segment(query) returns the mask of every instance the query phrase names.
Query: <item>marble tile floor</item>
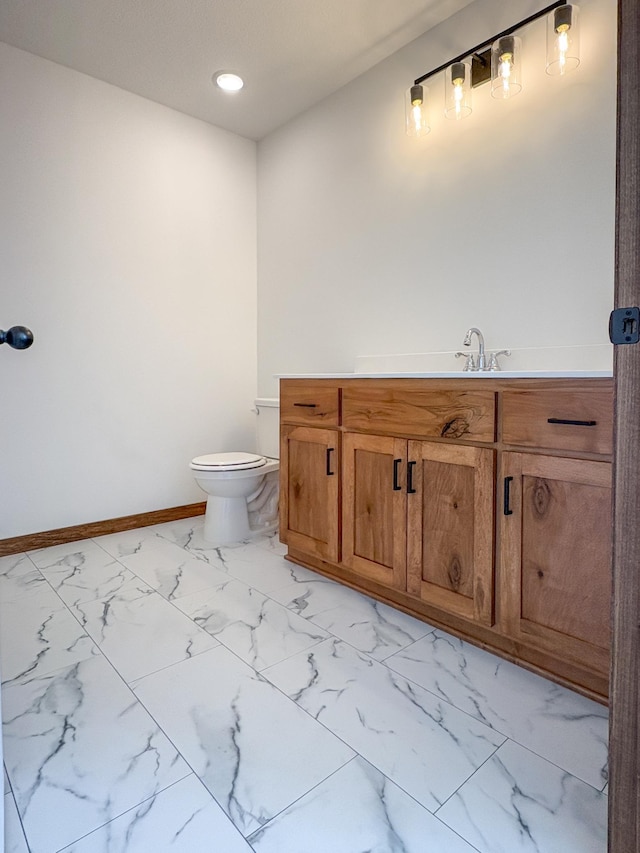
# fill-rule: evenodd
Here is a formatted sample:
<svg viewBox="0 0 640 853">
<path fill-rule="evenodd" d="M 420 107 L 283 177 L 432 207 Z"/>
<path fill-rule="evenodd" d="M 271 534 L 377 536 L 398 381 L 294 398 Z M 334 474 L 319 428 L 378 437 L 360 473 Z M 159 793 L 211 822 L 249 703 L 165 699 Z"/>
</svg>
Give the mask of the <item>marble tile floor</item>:
<svg viewBox="0 0 640 853">
<path fill-rule="evenodd" d="M 213 549 L 203 539 L 201 517 L 0 558 L 0 644 L 5 772 L 5 850 L 18 853 L 163 853 L 363 853 L 606 853 L 606 708 L 375 601 L 283 559 L 284 549 L 273 536 Z"/>
</svg>

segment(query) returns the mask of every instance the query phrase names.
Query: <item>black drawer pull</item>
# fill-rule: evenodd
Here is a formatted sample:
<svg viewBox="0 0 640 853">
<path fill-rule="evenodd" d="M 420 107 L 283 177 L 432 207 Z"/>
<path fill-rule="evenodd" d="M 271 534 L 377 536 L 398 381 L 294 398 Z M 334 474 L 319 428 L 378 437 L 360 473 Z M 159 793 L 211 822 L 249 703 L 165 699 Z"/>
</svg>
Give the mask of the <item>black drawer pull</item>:
<svg viewBox="0 0 640 853">
<path fill-rule="evenodd" d="M 318 404 L 308 403 L 295 402 L 293 405 L 295 407 L 316 408 Z"/>
<path fill-rule="evenodd" d="M 510 486 L 513 479 L 512 475 L 504 478 L 504 485 L 503 508 L 503 514 L 506 516 L 512 515 L 513 511 L 510 507 Z"/>
<path fill-rule="evenodd" d="M 582 426 L 591 427 L 596 425 L 598 423 L 594 420 L 574 420 L 568 419 L 550 418 L 546 421 L 550 424 L 558 424 L 578 426 Z"/>
<path fill-rule="evenodd" d="M 335 448 L 327 448 L 326 453 L 326 472 L 327 476 L 332 476 L 336 473 L 331 469 L 331 455 L 334 451 Z"/>
<path fill-rule="evenodd" d="M 407 478 L 407 494 L 412 494 L 416 493 L 416 489 L 413 488 L 413 467 L 417 464 L 414 460 L 408 463 Z"/>
<path fill-rule="evenodd" d="M 401 491 L 401 486 L 398 481 L 399 477 L 399 467 L 403 459 L 393 459 L 393 491 Z"/>
</svg>

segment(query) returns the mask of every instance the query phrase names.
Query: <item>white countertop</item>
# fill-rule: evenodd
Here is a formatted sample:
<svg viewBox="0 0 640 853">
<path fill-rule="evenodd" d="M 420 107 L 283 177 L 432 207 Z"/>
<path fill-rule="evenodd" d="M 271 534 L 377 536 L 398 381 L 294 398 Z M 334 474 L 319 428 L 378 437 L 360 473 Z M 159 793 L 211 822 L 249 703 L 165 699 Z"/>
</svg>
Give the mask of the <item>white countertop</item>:
<svg viewBox="0 0 640 853">
<path fill-rule="evenodd" d="M 535 378 L 539 379 L 554 378 L 611 378 L 613 374 L 611 370 L 590 370 L 552 371 L 548 370 L 500 371 L 464 372 L 460 370 L 455 372 L 415 372 L 373 373 L 328 373 L 306 374 L 277 374 L 276 379 L 373 379 L 415 378 L 436 379 L 444 378 L 449 379 L 498 379 Z"/>
<path fill-rule="evenodd" d="M 447 351 L 359 356 L 355 359 L 354 371 L 346 373 L 281 374 L 276 378 L 306 379 L 399 378 L 471 378 L 517 379 L 522 378 L 612 378 L 613 350 L 612 344 L 587 344 L 585 345 L 515 348 L 510 348 L 510 355 L 500 355 L 499 362 L 502 369 L 498 371 L 463 371 L 464 361 L 457 360 L 455 351 Z M 496 350 L 486 348 L 487 364 L 491 352 Z"/>
</svg>

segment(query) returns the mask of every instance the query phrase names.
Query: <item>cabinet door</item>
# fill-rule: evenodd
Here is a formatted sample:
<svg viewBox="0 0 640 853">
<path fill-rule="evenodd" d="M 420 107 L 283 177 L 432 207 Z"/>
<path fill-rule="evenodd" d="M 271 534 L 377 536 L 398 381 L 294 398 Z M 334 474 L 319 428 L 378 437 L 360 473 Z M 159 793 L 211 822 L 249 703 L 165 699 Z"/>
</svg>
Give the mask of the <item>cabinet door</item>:
<svg viewBox="0 0 640 853">
<path fill-rule="evenodd" d="M 343 435 L 343 517 L 342 562 L 355 572 L 391 587 L 404 590 L 406 586 L 406 441 L 389 437 L 362 435 L 348 432 Z"/>
<path fill-rule="evenodd" d="M 322 559 L 337 562 L 339 558 L 339 434 L 337 430 L 285 425 L 281 429 L 280 494 L 280 537 L 289 547 Z"/>
<path fill-rule="evenodd" d="M 611 464 L 607 463 L 529 454 L 505 453 L 504 470 L 507 492 L 502 518 L 501 561 L 501 590 L 504 601 L 505 628 L 511 635 L 559 656 L 572 659 L 606 675 L 609 663 L 612 516 L 611 503 Z"/>
<path fill-rule="evenodd" d="M 493 624 L 494 532 L 494 450 L 468 446 L 454 446 L 436 443 L 409 441 L 408 464 L 414 463 L 412 480 L 415 493 L 408 495 L 408 529 L 407 533 L 408 577 L 407 589 L 409 593 L 446 611 L 489 625 Z"/>
</svg>

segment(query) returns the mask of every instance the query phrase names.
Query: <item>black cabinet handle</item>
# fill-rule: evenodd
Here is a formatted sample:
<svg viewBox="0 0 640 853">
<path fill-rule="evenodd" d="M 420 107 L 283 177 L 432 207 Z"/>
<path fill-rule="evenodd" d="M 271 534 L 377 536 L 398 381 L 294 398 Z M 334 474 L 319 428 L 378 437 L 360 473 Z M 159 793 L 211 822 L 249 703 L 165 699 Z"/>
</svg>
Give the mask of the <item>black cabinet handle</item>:
<svg viewBox="0 0 640 853">
<path fill-rule="evenodd" d="M 408 462 L 407 479 L 407 494 L 413 494 L 417 492 L 413 487 L 413 468 L 416 464 L 415 460 Z"/>
<path fill-rule="evenodd" d="M 317 408 L 317 404 L 309 403 L 294 402 L 294 407 Z"/>
<path fill-rule="evenodd" d="M 554 418 L 550 418 L 546 421 L 550 424 L 558 424 L 578 426 L 582 426 L 591 427 L 596 425 L 598 423 L 594 420 L 575 420 Z"/>
<path fill-rule="evenodd" d="M 512 475 L 504 478 L 504 495 L 503 512 L 505 516 L 513 515 L 513 511 L 510 507 L 510 486 L 513 479 Z"/>
<path fill-rule="evenodd" d="M 398 480 L 399 478 L 399 467 L 403 459 L 393 459 L 393 491 L 401 491 L 401 486 Z"/>
<path fill-rule="evenodd" d="M 331 469 L 331 455 L 334 451 L 335 448 L 327 448 L 326 453 L 326 472 L 327 476 L 332 476 L 336 473 Z"/>
</svg>

